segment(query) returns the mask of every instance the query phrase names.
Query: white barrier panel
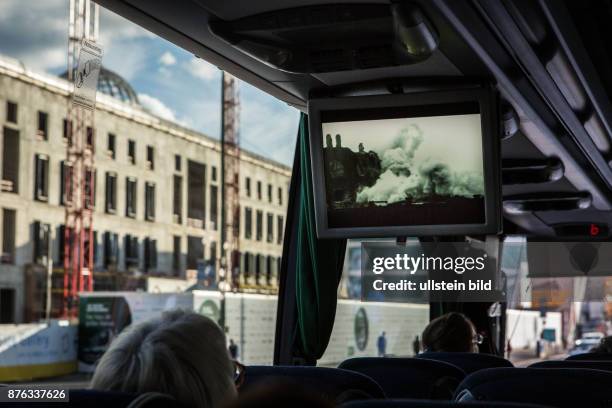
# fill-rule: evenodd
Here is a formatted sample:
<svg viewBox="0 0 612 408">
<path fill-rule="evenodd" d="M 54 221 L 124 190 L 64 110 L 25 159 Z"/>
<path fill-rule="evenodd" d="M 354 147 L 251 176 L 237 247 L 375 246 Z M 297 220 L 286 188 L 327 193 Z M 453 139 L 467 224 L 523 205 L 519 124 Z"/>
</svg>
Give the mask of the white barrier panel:
<svg viewBox="0 0 612 408">
<path fill-rule="evenodd" d="M 245 364 L 271 364 L 273 360 L 274 339 L 276 327 L 277 297 L 266 295 L 225 293 L 225 297 L 217 291 L 194 291 L 180 294 L 163 294 L 130 292 L 122 293 L 97 293 L 86 296 L 92 300 L 81 303 L 94 305 L 90 316 L 81 317 L 81 328 L 90 330 L 80 331 L 80 349 L 86 344 L 90 354 L 80 352 L 79 361 L 85 356 L 90 369 L 111 341 L 126 324 L 157 315 L 164 310 L 179 307 L 194 310 L 219 322 L 224 314 L 227 339 L 232 339 L 238 347 L 238 358 Z M 422 332 L 429 320 L 429 306 L 421 304 L 362 302 L 355 300 L 338 300 L 335 323 L 327 350 L 319 361 L 320 365 L 334 366 L 347 358 L 378 355 L 377 339 L 385 331 L 386 344 L 385 355 L 412 356 L 414 352 L 414 341 Z M 537 311 L 526 311 L 508 310 L 507 335 L 512 335 L 512 347 L 516 350 L 525 347 L 533 347 L 543 328 L 554 329 L 556 334 L 555 344 L 561 344 L 561 313 L 549 312 L 544 324 Z"/>
<path fill-rule="evenodd" d="M 507 309 L 506 337 L 510 340 L 511 346 L 513 350 L 530 349 L 535 349 L 537 340 L 541 338 L 542 333 L 544 329 L 550 329 L 554 330 L 555 336 L 555 342 L 550 342 L 559 347 L 562 347 L 562 314 L 559 312 L 547 312 L 544 318 L 539 312 L 530 310 L 521 310 Z"/>
<path fill-rule="evenodd" d="M 429 320 L 429 305 L 417 304 L 389 303 L 364 303 L 357 300 L 338 300 L 335 323 L 328 347 L 319 363 L 323 365 L 336 365 L 348 358 L 353 357 L 378 356 L 377 338 L 385 331 L 386 345 L 385 355 L 412 356 L 415 337 L 420 335 Z"/>
<path fill-rule="evenodd" d="M 77 327 L 68 325 L 67 321 L 52 321 L 48 324 L 6 325 L 0 325 L 0 330 L 3 334 L 0 346 L 0 381 L 17 381 L 56 376 L 75 372 L 77 367 Z"/>
<path fill-rule="evenodd" d="M 177 278 L 159 277 L 146 277 L 146 291 L 150 293 L 178 293 L 185 292 L 189 288 L 197 283 L 196 279 L 189 280 Z"/>
<path fill-rule="evenodd" d="M 377 356 L 377 337 L 385 330 L 387 342 L 386 353 L 390 355 L 405 356 L 413 355 L 413 341 L 422 331 L 429 319 L 429 305 L 390 303 L 364 303 L 354 300 L 338 300 L 335 323 L 329 345 L 319 364 L 333 366 L 350 357 L 367 356 Z M 238 346 L 240 361 L 246 364 L 260 364 L 269 365 L 273 362 L 274 340 L 276 326 L 277 296 L 226 293 L 225 297 L 227 338 L 233 340 Z M 217 292 L 205 291 L 194 291 L 194 310 L 215 319 L 220 317 L 222 296 Z"/>
<path fill-rule="evenodd" d="M 79 345 L 78 349 L 79 371 L 86 372 L 93 372 L 96 363 L 115 337 L 127 326 L 135 322 L 139 322 L 152 317 L 159 316 L 164 310 L 178 309 L 193 310 L 193 293 L 157 293 L 135 292 L 93 292 L 80 295 L 79 310 Z"/>
<path fill-rule="evenodd" d="M 274 337 L 276 326 L 277 297 L 269 295 L 225 293 L 225 323 L 227 339 L 235 342 L 238 347 L 238 357 L 243 363 L 255 365 L 260 364 L 271 364 L 273 360 L 274 342 Z M 221 301 L 222 297 L 219 292 L 205 291 L 193 291 L 194 299 L 194 310 L 220 322 L 221 312 Z"/>
</svg>

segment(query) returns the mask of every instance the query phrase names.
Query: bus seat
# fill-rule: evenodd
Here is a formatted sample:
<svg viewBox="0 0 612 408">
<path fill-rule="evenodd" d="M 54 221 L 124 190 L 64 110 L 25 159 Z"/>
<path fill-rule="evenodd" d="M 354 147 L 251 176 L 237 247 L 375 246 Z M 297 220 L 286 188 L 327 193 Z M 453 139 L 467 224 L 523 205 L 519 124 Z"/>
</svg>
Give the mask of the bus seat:
<svg viewBox="0 0 612 408">
<path fill-rule="evenodd" d="M 513 364 L 509 360 L 492 354 L 459 352 L 424 352 L 416 357 L 446 362 L 454 365 L 462 369 L 467 374 L 486 368 L 509 367 L 513 367 Z"/>
<path fill-rule="evenodd" d="M 245 371 L 244 382 L 239 391 L 245 391 L 256 386 L 268 384 L 275 384 L 280 381 L 294 384 L 311 389 L 331 401 L 340 403 L 359 399 L 386 398 L 384 391 L 374 380 L 365 375 L 351 371 L 333 368 L 305 366 L 247 366 Z"/>
<path fill-rule="evenodd" d="M 367 375 L 380 384 L 388 398 L 446 399 L 451 399 L 457 386 L 465 376 L 464 371 L 457 367 L 448 363 L 432 360 L 412 358 L 365 358 L 354 358 L 346 360 L 340 364 L 339 368 L 355 371 Z"/>
<path fill-rule="evenodd" d="M 612 361 L 598 360 L 593 361 L 585 360 L 549 360 L 535 363 L 529 366 L 529 368 L 581 368 L 594 369 L 608 371 L 612 371 Z"/>
<path fill-rule="evenodd" d="M 110 391 L 105 391 L 86 389 L 69 389 L 69 401 L 55 404 L 35 402 L 19 402 L 6 404 L 0 402 L 0 407 L 39 408 L 50 404 L 54 406 L 57 405 L 66 408 L 105 408 L 109 407 L 118 408 L 186 408 L 169 395 L 155 392 L 149 392 L 140 394 Z M 23 389 L 36 387 L 21 385 L 10 385 L 11 388 L 18 388 Z"/>
<path fill-rule="evenodd" d="M 612 360 L 612 353 L 605 353 L 591 352 L 587 352 L 589 353 L 585 353 L 577 354 L 572 356 L 568 356 L 565 360 L 571 361 L 572 360 L 587 360 L 591 361 Z"/>
<path fill-rule="evenodd" d="M 528 368 L 493 368 L 481 370 L 469 375 L 459 386 L 455 395 L 455 399 L 460 402 L 475 401 L 503 401 L 542 404 L 562 408 L 589 407 L 609 407 L 612 400 L 612 373 L 598 370 L 586 369 L 552 368 L 548 369 Z"/>
<path fill-rule="evenodd" d="M 342 405 L 341 408 L 383 408 L 387 407 L 392 408 L 480 408 L 552 408 L 542 405 L 529 404 L 506 402 L 475 402 L 458 403 L 454 401 L 447 401 L 398 399 L 394 400 L 380 400 L 358 401 L 350 402 Z"/>
</svg>

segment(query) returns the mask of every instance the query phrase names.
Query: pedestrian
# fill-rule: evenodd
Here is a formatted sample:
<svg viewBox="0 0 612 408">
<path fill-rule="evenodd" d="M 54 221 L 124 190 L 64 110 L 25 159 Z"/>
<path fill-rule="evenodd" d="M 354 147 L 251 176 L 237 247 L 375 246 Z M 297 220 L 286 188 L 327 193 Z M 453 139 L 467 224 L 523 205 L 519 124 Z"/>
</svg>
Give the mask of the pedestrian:
<svg viewBox="0 0 612 408">
<path fill-rule="evenodd" d="M 379 336 L 377 341 L 378 355 L 380 357 L 384 357 L 386 354 L 386 343 L 387 343 L 385 330 L 383 331 L 380 336 Z"/>
<path fill-rule="evenodd" d="M 238 358 L 238 347 L 233 340 L 234 339 L 230 339 L 230 343 L 228 349 L 229 350 L 230 358 L 233 360 L 237 360 Z"/>
<path fill-rule="evenodd" d="M 417 335 L 414 340 L 413 343 L 413 351 L 415 356 L 419 354 L 420 350 L 421 343 L 418 335 Z"/>
</svg>

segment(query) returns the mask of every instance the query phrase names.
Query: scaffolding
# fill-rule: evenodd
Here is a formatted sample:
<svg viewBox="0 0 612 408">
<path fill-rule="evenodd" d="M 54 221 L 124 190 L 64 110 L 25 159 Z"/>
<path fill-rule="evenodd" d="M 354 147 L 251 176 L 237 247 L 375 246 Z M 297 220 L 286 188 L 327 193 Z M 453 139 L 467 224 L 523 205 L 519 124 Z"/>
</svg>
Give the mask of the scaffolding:
<svg viewBox="0 0 612 408">
<path fill-rule="evenodd" d="M 78 312 L 77 304 L 79 292 L 93 290 L 94 245 L 93 238 L 94 180 L 95 176 L 94 159 L 95 133 L 94 128 L 94 111 L 73 103 L 72 98 L 68 98 L 67 118 L 63 128 L 66 139 L 66 158 L 63 169 L 64 185 L 65 224 L 63 233 L 64 275 L 62 315 L 66 317 L 75 317 Z M 99 6 L 90 0 L 70 0 L 69 19 L 69 34 L 67 64 L 67 76 L 69 83 L 73 86 L 82 40 L 97 41 L 99 33 Z"/>
<path fill-rule="evenodd" d="M 239 102 L 238 81 L 231 75 L 222 71 L 222 85 L 221 89 L 222 101 L 221 124 L 221 242 L 222 249 L 221 267 L 227 274 L 228 289 L 237 291 L 240 287 L 240 243 L 239 238 L 240 204 L 239 197 L 240 173 L 239 118 L 240 106 Z M 226 277 L 219 275 L 222 280 Z"/>
</svg>

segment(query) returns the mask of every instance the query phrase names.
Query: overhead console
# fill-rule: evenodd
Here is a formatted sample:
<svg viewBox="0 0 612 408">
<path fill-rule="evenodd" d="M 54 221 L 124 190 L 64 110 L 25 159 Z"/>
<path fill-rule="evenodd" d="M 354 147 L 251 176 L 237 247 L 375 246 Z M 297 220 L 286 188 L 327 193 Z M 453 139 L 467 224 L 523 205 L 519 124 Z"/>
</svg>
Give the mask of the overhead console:
<svg viewBox="0 0 612 408">
<path fill-rule="evenodd" d="M 500 231 L 501 215 L 498 102 L 495 94 L 488 86 L 470 89 L 441 90 L 437 89 L 412 93 L 311 99 L 308 105 L 310 140 L 317 232 L 320 237 L 371 237 L 496 234 Z"/>
<path fill-rule="evenodd" d="M 310 6 L 274 11 L 246 17 L 231 21 L 218 20 L 209 22 L 209 27 L 212 33 L 241 51 L 266 64 L 283 71 L 295 73 L 319 73 L 412 64 L 428 58 L 438 47 L 439 37 L 437 30 L 417 4 L 410 2 L 394 2 L 390 4 L 339 4 Z"/>
</svg>

